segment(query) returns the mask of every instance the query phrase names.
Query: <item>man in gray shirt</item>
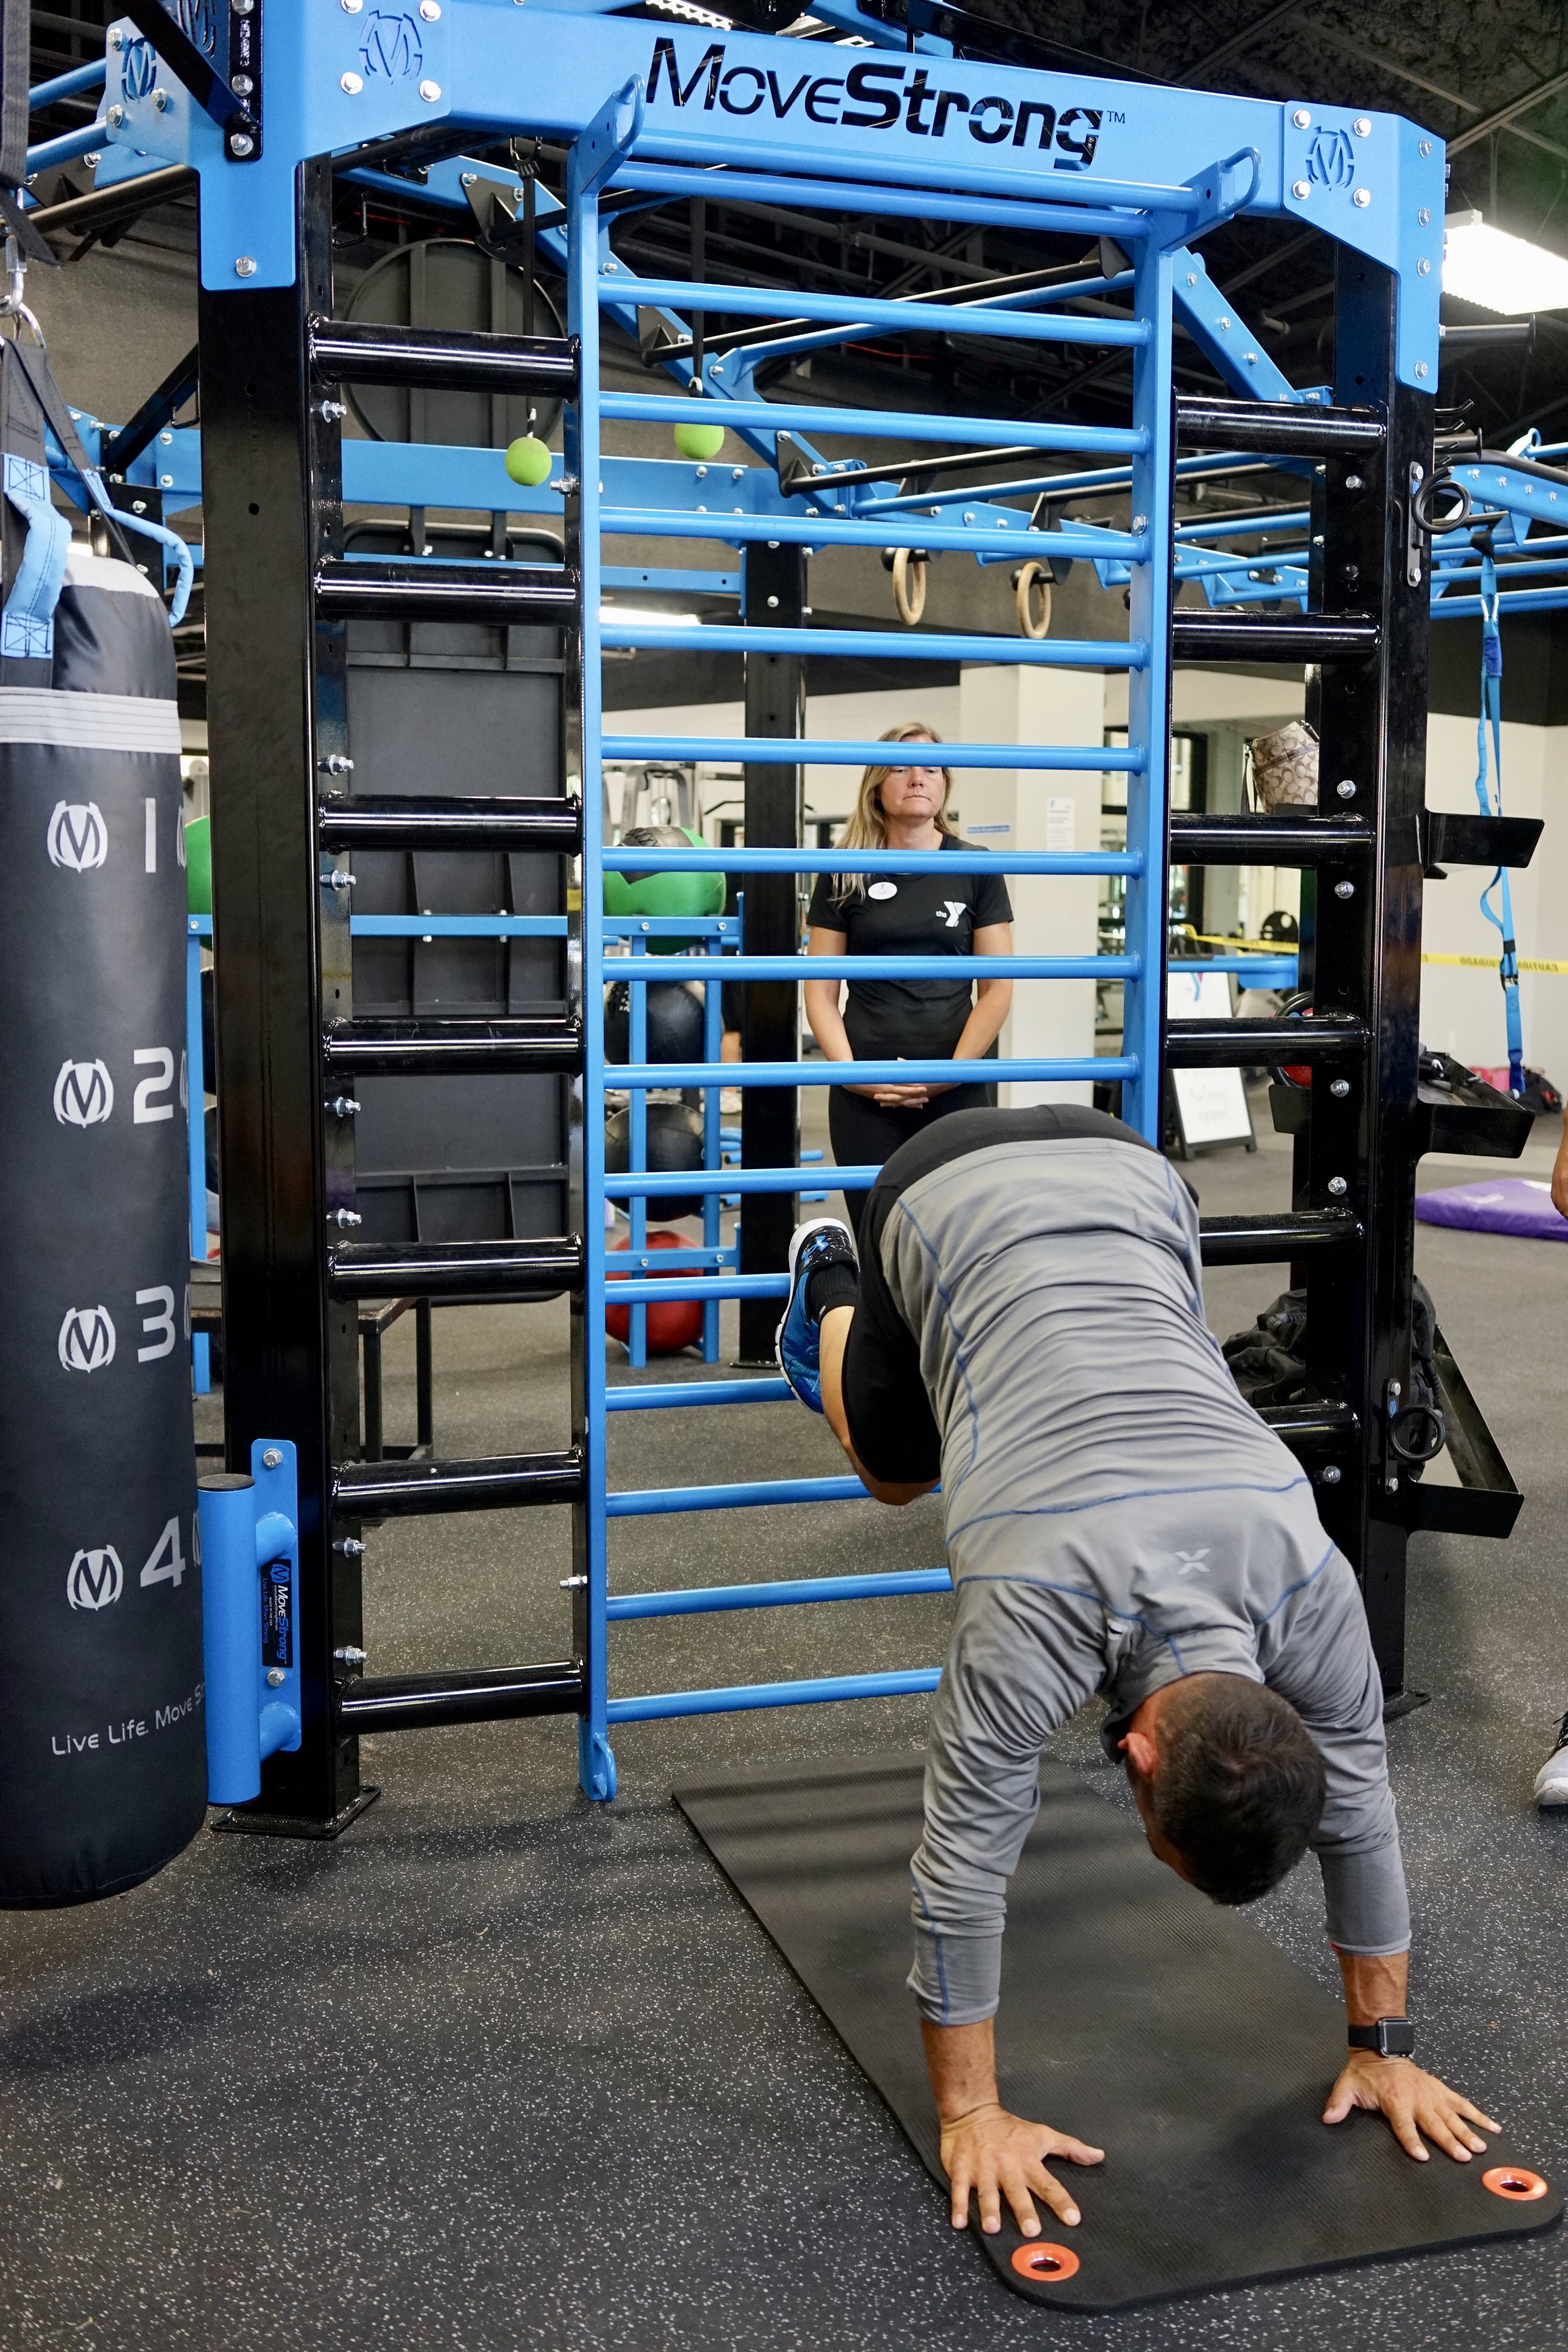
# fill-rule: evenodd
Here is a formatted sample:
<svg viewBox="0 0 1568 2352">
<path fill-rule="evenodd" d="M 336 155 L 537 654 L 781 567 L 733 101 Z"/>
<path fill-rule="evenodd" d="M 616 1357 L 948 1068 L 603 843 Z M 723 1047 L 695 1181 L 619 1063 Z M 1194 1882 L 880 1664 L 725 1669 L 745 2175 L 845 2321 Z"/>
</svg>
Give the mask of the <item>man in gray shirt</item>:
<svg viewBox="0 0 1568 2352">
<path fill-rule="evenodd" d="M 857 1256 L 846 1228 L 823 1219 L 796 1232 L 778 1360 L 799 1396 L 826 1415 L 871 1495 L 898 1505 L 942 1485 L 957 1615 L 934 1708 L 921 1843 L 912 1862 L 915 1991 L 958 2228 L 975 2191 L 984 2229 L 998 2229 L 1004 2196 L 1026 2236 L 1038 2233 L 1036 2196 L 1069 2225 L 1079 2211 L 1043 2158 L 1098 2163 L 1100 2149 L 1005 2112 L 997 2095 L 993 2045 L 1007 1883 L 1037 1812 L 1041 1745 L 1097 1693 L 1107 1700 L 1106 1750 L 1122 1757 L 1152 1852 L 1218 1902 L 1247 1903 L 1276 1885 L 1311 1844 L 1322 1869 L 1329 1931 L 1344 1979 L 1352 2049 L 1323 2116 L 1334 2124 L 1358 2106 L 1383 2111 L 1411 2157 L 1426 2160 L 1424 2136 L 1462 2162 L 1499 2126 L 1413 2062 L 1405 2007 L 1410 1919 L 1384 1749 L 1381 1684 L 1353 1571 L 1321 1527 L 1310 1482 L 1288 1450 L 1240 1396 L 1203 1317 L 1198 1221 L 1188 1188 L 1132 1129 L 1087 1108 L 960 1112 L 899 1149 L 869 1193 Z"/>
</svg>

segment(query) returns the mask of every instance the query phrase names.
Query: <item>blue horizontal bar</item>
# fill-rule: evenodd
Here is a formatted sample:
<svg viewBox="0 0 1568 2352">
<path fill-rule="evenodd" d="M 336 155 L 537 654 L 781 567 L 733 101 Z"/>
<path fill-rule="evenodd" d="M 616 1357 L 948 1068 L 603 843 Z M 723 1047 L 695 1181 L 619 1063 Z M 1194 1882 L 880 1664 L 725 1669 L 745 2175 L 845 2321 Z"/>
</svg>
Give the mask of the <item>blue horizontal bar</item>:
<svg viewBox="0 0 1568 2352">
<path fill-rule="evenodd" d="M 1544 611 L 1561 609 L 1568 604 L 1568 585 L 1559 588 L 1529 590 L 1523 589 L 1500 594 L 1500 609 L 1504 612 L 1513 609 Z M 1476 616 L 1482 612 L 1482 599 L 1479 596 L 1448 597 L 1434 595 L 1430 608 L 1432 620 L 1453 616 L 1463 617 Z"/>
<path fill-rule="evenodd" d="M 617 1306 L 668 1303 L 680 1300 L 713 1301 L 786 1297 L 790 1281 L 787 1274 L 731 1275 L 710 1279 L 678 1276 L 607 1281 L 605 1303 Z M 671 1173 L 662 1180 L 667 1192 L 677 1181 L 684 1189 L 695 1189 L 689 1179 Z M 677 1253 L 660 1253 L 661 1258 Z"/>
<path fill-rule="evenodd" d="M 698 420 L 729 426 L 957 444 L 962 447 L 1028 446 L 1055 451 L 1085 451 L 1131 457 L 1147 453 L 1149 436 L 1140 429 L 969 418 L 915 412 L 861 410 L 758 400 L 710 400 L 698 406 L 688 397 L 604 392 L 599 402 L 602 417 L 680 424 Z"/>
<path fill-rule="evenodd" d="M 837 1701 L 920 1695 L 936 1689 L 941 1680 L 941 1669 L 926 1669 L 727 1687 L 609 1700 L 605 1713 L 609 1724 Z"/>
<path fill-rule="evenodd" d="M 647 938 L 740 940 L 740 919 L 735 916 L 713 918 L 608 916 L 602 919 L 602 937 L 606 940 Z M 669 977 L 672 968 L 667 963 L 662 965 L 663 977 Z M 614 959 L 616 971 L 608 977 L 619 976 L 621 959 Z M 679 976 L 688 977 L 682 966 Z"/>
<path fill-rule="evenodd" d="M 869 1499 L 867 1489 L 856 1476 L 832 1476 L 817 1478 L 736 1483 L 730 1485 L 611 1492 L 606 1497 L 606 1513 L 611 1518 L 655 1516 L 777 1506 Z"/>
<path fill-rule="evenodd" d="M 621 1296 L 622 1283 L 633 1279 L 633 1268 L 667 1267 L 673 1269 L 719 1271 L 737 1265 L 737 1250 L 716 1244 L 645 1252 L 636 1245 L 607 1252 L 605 1282 L 613 1286 L 606 1295 L 613 1300 Z M 670 1180 L 667 1173 L 663 1180 L 667 1190 Z M 617 1269 L 627 1269 L 624 1276 Z"/>
<path fill-rule="evenodd" d="M 715 959 L 691 959 L 691 971 L 680 971 L 679 979 L 698 983 L 750 981 L 800 982 L 814 981 L 885 981 L 987 979 L 1122 980 L 1139 977 L 1140 958 L 1093 954 L 1079 956 L 842 956 L 805 954 L 775 957 L 742 955 Z M 615 971 L 615 979 L 655 986 L 668 980 L 669 965 L 640 958 Z"/>
<path fill-rule="evenodd" d="M 1148 665 L 1145 641 L 1049 639 L 1033 640 L 998 635 L 965 635 L 937 632 L 751 627 L 728 625 L 666 625 L 650 620 L 634 624 L 602 616 L 599 635 L 603 646 L 684 651 L 797 654 L 812 657 L 890 658 L 938 662 L 994 662 L 1002 666 L 1140 670 Z"/>
<path fill-rule="evenodd" d="M 600 749 L 605 761 L 727 761 L 760 764 L 867 766 L 887 764 L 888 742 L 826 739 L 756 737 L 726 738 L 682 735 L 604 736 Z M 1040 772 L 1143 772 L 1147 761 L 1142 748 L 1035 744 L 942 743 L 942 762 L 946 767 Z M 948 871 L 956 871 L 951 851 L 927 853 Z M 632 850 L 627 856 L 642 871 L 648 853 Z M 995 870 L 997 859 L 987 853 L 987 870 Z M 703 870 L 684 862 L 681 870 Z M 668 853 L 685 861 L 686 852 Z M 912 865 L 896 870 L 915 870 Z"/>
<path fill-rule="evenodd" d="M 879 1573 L 693 1589 L 609 1597 L 606 1612 L 609 1622 L 621 1622 L 767 1607 L 900 1597 L 952 1591 L 951 1574 L 945 1570 Z"/>
<path fill-rule="evenodd" d="M 1180 971 L 1237 973 L 1249 978 L 1261 988 L 1294 987 L 1299 968 L 1296 956 L 1240 955 L 1229 957 L 1194 958 L 1170 957 L 1167 969 L 1173 972 Z"/>
<path fill-rule="evenodd" d="M 914 1083 L 988 1084 L 1000 1082 L 1094 1081 L 1136 1077 L 1140 1067 L 1136 1057 L 1099 1057 L 996 1060 L 883 1060 L 751 1064 L 616 1066 L 613 1084 L 626 1089 L 681 1088 L 720 1085 L 793 1087 L 853 1084 L 899 1085 Z M 671 1186 L 681 1181 L 673 1175 L 668 1181 Z"/>
<path fill-rule="evenodd" d="M 1045 874 L 1077 877 L 1142 876 L 1144 862 L 1141 851 L 1028 852 L 969 850 L 922 852 L 806 848 L 644 849 L 619 845 L 601 850 L 601 866 L 620 872 L 819 873 L 824 872 L 884 873 L 900 876 L 931 870 L 949 874 Z M 810 742 L 795 747 L 807 752 L 806 765 L 817 747 Z M 944 761 L 959 746 L 942 745 Z M 866 748 L 885 755 L 887 745 L 880 744 Z"/>
<path fill-rule="evenodd" d="M 1031 174 L 1028 189 L 1015 201 L 982 192 L 996 184 L 994 172 L 964 174 L 963 195 L 945 186 L 934 193 L 919 187 L 818 179 L 727 167 L 722 177 L 727 195 L 799 208 L 822 207 L 836 215 L 848 212 L 1022 228 L 1142 238 L 1149 233 L 1150 220 L 1118 206 L 1153 202 L 1153 191 L 1128 192 L 1114 184 L 1098 206 L 1069 200 L 1063 182 L 1060 205 L 1050 201 L 1059 191 L 1045 176 Z M 711 195 L 715 184 L 710 168 L 638 162 L 621 166 L 608 180 L 609 187 L 676 194 Z M 1161 209 L 1194 210 L 1194 194 L 1184 186 L 1158 191 Z"/>
<path fill-rule="evenodd" d="M 105 123 L 100 120 L 57 137 L 27 150 L 25 169 L 28 180 L 42 171 L 76 160 L 104 145 L 107 135 Z"/>
<path fill-rule="evenodd" d="M 605 1198 L 648 1197 L 670 1192 L 677 1181 L 680 1193 L 733 1195 L 792 1192 L 812 1183 L 830 1180 L 832 1191 L 868 1191 L 882 1171 L 879 1166 L 848 1166 L 841 1168 L 829 1164 L 787 1168 L 727 1168 L 718 1171 L 681 1172 L 677 1180 L 671 1173 L 605 1174 L 601 1189 Z"/>
<path fill-rule="evenodd" d="M 912 514 L 897 525 L 857 521 L 825 512 L 783 516 L 716 507 L 705 512 L 700 509 L 626 507 L 606 504 L 601 510 L 602 536 L 715 539 L 730 542 L 805 545 L 815 551 L 836 546 L 883 550 L 890 546 L 1024 558 L 1100 558 L 1142 563 L 1150 556 L 1149 539 L 1100 527 L 1071 531 L 1035 529 L 1020 510 L 1016 531 L 1003 522 L 973 527 L 926 521 Z"/>
<path fill-rule="evenodd" d="M 625 566 L 603 566 L 600 574 L 601 588 L 661 590 L 676 593 L 706 593 L 738 597 L 741 588 L 741 573 L 735 571 Z"/>
<path fill-rule="evenodd" d="M 29 112 L 39 112 L 60 100 L 103 86 L 106 77 L 106 59 L 100 58 L 33 87 L 28 93 Z"/>
<path fill-rule="evenodd" d="M 1178 541 L 1194 539 L 1222 539 L 1247 536 L 1263 536 L 1284 530 L 1297 531 L 1307 529 L 1310 523 L 1310 510 L 1300 509 L 1293 511 L 1282 510 L 1265 520 L 1256 516 L 1230 520 L 1219 517 L 1180 523 L 1174 527 L 1174 536 Z"/>
<path fill-rule="evenodd" d="M 353 936 L 373 938 L 565 938 L 569 932 L 565 916 L 522 916 L 501 914 L 451 915 L 354 915 L 350 919 Z"/>
<path fill-rule="evenodd" d="M 1108 348 L 1142 348 L 1150 340 L 1150 324 L 1142 319 L 1091 319 L 1048 317 L 973 302 L 933 303 L 868 299 L 842 295 L 636 277 L 629 279 L 599 278 L 600 305 L 610 306 L 633 301 L 641 306 L 666 306 L 680 313 L 728 314 L 793 322 L 800 320 L 904 331 L 969 334 Z"/>
<path fill-rule="evenodd" d="M 662 1381 L 642 1385 L 628 1385 L 608 1390 L 605 1400 L 606 1411 L 612 1413 L 642 1411 L 724 1406 L 743 1403 L 792 1401 L 794 1392 L 784 1379 L 755 1378 L 732 1381 L 690 1382 Z"/>
</svg>

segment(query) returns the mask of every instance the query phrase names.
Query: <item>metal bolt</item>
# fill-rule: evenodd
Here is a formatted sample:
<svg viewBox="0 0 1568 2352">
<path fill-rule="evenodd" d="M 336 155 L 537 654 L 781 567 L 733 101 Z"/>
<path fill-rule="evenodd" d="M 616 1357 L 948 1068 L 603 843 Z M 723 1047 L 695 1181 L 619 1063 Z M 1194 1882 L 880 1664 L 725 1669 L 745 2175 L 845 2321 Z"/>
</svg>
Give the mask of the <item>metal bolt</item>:
<svg viewBox="0 0 1568 2352">
<path fill-rule="evenodd" d="M 1418 225 L 1425 226 L 1430 224 L 1431 215 L 1428 207 L 1420 207 L 1417 213 Z"/>
<path fill-rule="evenodd" d="M 427 103 L 435 103 L 440 100 L 442 93 L 440 85 L 432 79 L 420 81 L 418 88 L 420 99 Z"/>
<path fill-rule="evenodd" d="M 1292 115 L 1293 127 L 1303 130 L 1310 126 L 1311 118 L 1310 112 L 1304 109 L 1297 109 Z"/>
<path fill-rule="evenodd" d="M 237 96 L 248 97 L 254 89 L 253 79 L 247 74 L 240 73 L 233 76 L 231 86 Z"/>
<path fill-rule="evenodd" d="M 1363 478 L 1358 474 L 1352 473 L 1345 477 L 1344 487 L 1351 490 L 1358 490 L 1363 487 Z"/>
<path fill-rule="evenodd" d="M 340 869 L 336 869 L 325 878 L 334 891 L 345 891 L 355 886 L 356 877 L 351 873 Z"/>
<path fill-rule="evenodd" d="M 1310 183 L 1305 179 L 1298 179 L 1291 184 L 1291 194 L 1299 201 L 1305 201 L 1310 197 Z"/>
<path fill-rule="evenodd" d="M 975 520 L 974 510 L 964 510 L 963 514 L 963 520 L 965 525 L 973 525 Z"/>
<path fill-rule="evenodd" d="M 362 1224 L 363 1219 L 360 1213 L 345 1208 L 340 1208 L 334 1212 L 330 1213 L 327 1220 L 328 1223 L 334 1223 L 341 1228 L 356 1228 Z"/>
<path fill-rule="evenodd" d="M 331 423 L 339 421 L 347 415 L 346 404 L 330 398 L 319 404 L 319 414 L 325 422 Z"/>
<path fill-rule="evenodd" d="M 477 174 L 470 172 L 460 173 L 460 184 L 465 188 L 469 188 L 477 184 Z"/>
<path fill-rule="evenodd" d="M 237 132 L 230 135 L 227 142 L 228 152 L 232 157 L 240 160 L 247 159 L 254 151 L 255 143 L 250 135 L 241 132 Z"/>
<path fill-rule="evenodd" d="M 341 752 L 332 752 L 320 761 L 319 765 L 324 772 L 334 776 L 353 772 L 354 763 L 352 758 Z"/>
<path fill-rule="evenodd" d="M 1186 277 L 1186 282 L 1189 287 L 1196 286 L 1197 280 L 1196 272 L 1187 272 Z"/>
<path fill-rule="evenodd" d="M 263 1467 L 271 1470 L 279 1469 L 283 1465 L 284 1457 L 282 1450 L 277 1447 L 268 1447 L 263 1453 L 261 1459 Z"/>
<path fill-rule="evenodd" d="M 1222 314 L 1217 320 L 1217 324 L 1221 331 L 1228 331 L 1231 324 L 1230 317 Z"/>
<path fill-rule="evenodd" d="M 341 0 L 341 4 L 345 13 L 352 15 L 356 15 L 361 12 L 364 0 Z"/>
<path fill-rule="evenodd" d="M 1429 260 L 1422 257 L 1417 264 L 1417 274 L 1423 277 L 1429 275 L 1431 270 L 1431 265 Z"/>
<path fill-rule="evenodd" d="M 117 128 L 122 127 L 125 121 L 125 111 L 122 106 L 117 104 L 110 106 L 106 118 L 110 127 Z"/>
<path fill-rule="evenodd" d="M 1353 895 L 1354 884 L 1348 880 L 1342 880 L 1334 885 L 1334 896 L 1342 900 L 1349 900 Z"/>
<path fill-rule="evenodd" d="M 1147 516 L 1140 514 L 1133 517 L 1131 522 L 1131 530 L 1134 534 L 1142 533 L 1147 529 L 1148 520 Z"/>
<path fill-rule="evenodd" d="M 1340 1466 L 1333 1465 L 1325 1466 L 1321 1475 L 1321 1483 L 1330 1486 L 1341 1483 L 1342 1474 Z"/>
<path fill-rule="evenodd" d="M 122 48 L 124 36 L 119 28 L 114 28 L 109 35 L 109 45 L 111 50 L 118 52 Z"/>
<path fill-rule="evenodd" d="M 1428 140 L 1424 140 L 1419 143 L 1418 153 L 1423 158 L 1428 158 L 1432 152 L 1432 142 Z"/>
<path fill-rule="evenodd" d="M 1355 796 L 1357 787 L 1352 780 L 1342 779 L 1336 787 L 1337 795 L 1347 802 Z"/>
<path fill-rule="evenodd" d="M 1354 120 L 1352 127 L 1357 137 L 1365 138 L 1371 134 L 1373 127 L 1370 118 L 1362 115 Z"/>
<path fill-rule="evenodd" d="M 709 372 L 715 377 L 721 377 L 724 373 L 724 367 L 722 362 L 713 362 Z"/>
<path fill-rule="evenodd" d="M 349 1644 L 334 1650 L 333 1656 L 336 1661 L 346 1665 L 363 1665 L 367 1661 L 368 1654 L 363 1647 Z"/>
<path fill-rule="evenodd" d="M 740 466 L 731 467 L 731 480 L 738 481 L 743 478 L 746 468 Z"/>
<path fill-rule="evenodd" d="M 442 11 L 437 0 L 420 0 L 419 14 L 424 22 L 433 23 L 439 20 Z"/>
<path fill-rule="evenodd" d="M 159 441 L 161 446 L 172 446 L 173 438 L 173 431 L 165 430 L 159 434 Z"/>
<path fill-rule="evenodd" d="M 332 1547 L 333 1550 L 346 1557 L 356 1557 L 363 1555 L 367 1549 L 363 1540 L 351 1537 L 334 1540 Z"/>
<path fill-rule="evenodd" d="M 160 487 L 163 488 L 173 488 L 174 484 L 174 477 L 170 474 L 163 474 L 159 477 Z"/>
<path fill-rule="evenodd" d="M 695 477 L 698 480 L 705 479 L 709 469 L 705 464 L 700 464 L 696 467 Z"/>
<path fill-rule="evenodd" d="M 351 70 L 343 73 L 340 79 L 340 87 L 346 94 L 356 95 L 363 91 L 363 78 L 357 73 Z"/>
<path fill-rule="evenodd" d="M 1386 1393 L 1389 1400 L 1391 1414 L 1402 1394 L 1402 1384 L 1397 1379 L 1392 1379 L 1388 1381 Z"/>
<path fill-rule="evenodd" d="M 268 1670 L 267 1681 L 269 1687 L 276 1688 L 281 1686 L 286 1680 L 286 1674 L 284 1669 L 275 1666 Z"/>
<path fill-rule="evenodd" d="M 354 1116 L 359 1112 L 361 1107 L 357 1099 L 346 1095 L 339 1095 L 331 1099 L 328 1107 L 336 1117 L 342 1118 Z"/>
<path fill-rule="evenodd" d="M 1366 209 L 1372 202 L 1370 192 L 1363 187 L 1352 191 L 1352 205 L 1359 209 Z"/>
<path fill-rule="evenodd" d="M 776 609 L 780 601 L 776 594 L 770 594 L 767 599 L 767 604 L 770 609 Z"/>
<path fill-rule="evenodd" d="M 1384 1482 L 1385 1492 L 1391 1495 L 1398 1492 L 1399 1481 L 1398 1472 L 1393 1472 L 1388 1475 Z"/>
<path fill-rule="evenodd" d="M 1426 380 L 1429 373 L 1428 363 L 1424 361 L 1417 363 L 1415 370 L 1415 374 L 1419 380 Z"/>
<path fill-rule="evenodd" d="M 579 480 L 576 477 L 563 474 L 553 481 L 549 487 L 563 495 L 574 495 L 580 488 Z"/>
<path fill-rule="evenodd" d="M 1350 1094 L 1350 1082 L 1341 1076 L 1331 1081 L 1329 1091 L 1331 1095 L 1337 1099 L 1344 1099 Z"/>
<path fill-rule="evenodd" d="M 1337 1176 L 1329 1180 L 1327 1189 L 1331 1195 L 1337 1197 L 1344 1195 L 1348 1189 L 1347 1180 Z"/>
<path fill-rule="evenodd" d="M 618 268 L 618 265 L 613 258 L 601 264 L 601 274 L 616 274 Z"/>
<path fill-rule="evenodd" d="M 167 110 L 170 101 L 170 95 L 167 89 L 161 87 L 154 89 L 152 101 L 155 110 L 161 112 Z"/>
<path fill-rule="evenodd" d="M 559 1589 L 565 1591 L 579 1589 L 586 1586 L 588 1580 L 586 1575 L 577 1574 L 559 1580 Z"/>
<path fill-rule="evenodd" d="M 131 510 L 138 514 L 144 514 L 146 510 L 146 501 L 142 499 L 132 499 Z"/>
<path fill-rule="evenodd" d="M 258 265 L 255 258 L 247 255 L 240 255 L 235 261 L 235 272 L 240 278 L 247 278 L 256 275 Z"/>
</svg>

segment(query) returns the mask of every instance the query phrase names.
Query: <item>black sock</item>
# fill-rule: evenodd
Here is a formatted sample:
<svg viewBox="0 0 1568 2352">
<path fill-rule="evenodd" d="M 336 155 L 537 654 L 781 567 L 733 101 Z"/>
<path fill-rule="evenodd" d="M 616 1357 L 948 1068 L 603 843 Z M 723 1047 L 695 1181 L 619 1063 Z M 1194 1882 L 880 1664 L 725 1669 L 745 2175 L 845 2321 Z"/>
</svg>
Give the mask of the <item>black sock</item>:
<svg viewBox="0 0 1568 2352">
<path fill-rule="evenodd" d="M 858 1275 L 855 1268 L 838 1259 L 815 1270 L 808 1275 L 805 1288 L 806 1317 L 814 1323 L 820 1324 L 823 1315 L 832 1307 L 842 1306 L 855 1307 L 858 1299 Z"/>
</svg>

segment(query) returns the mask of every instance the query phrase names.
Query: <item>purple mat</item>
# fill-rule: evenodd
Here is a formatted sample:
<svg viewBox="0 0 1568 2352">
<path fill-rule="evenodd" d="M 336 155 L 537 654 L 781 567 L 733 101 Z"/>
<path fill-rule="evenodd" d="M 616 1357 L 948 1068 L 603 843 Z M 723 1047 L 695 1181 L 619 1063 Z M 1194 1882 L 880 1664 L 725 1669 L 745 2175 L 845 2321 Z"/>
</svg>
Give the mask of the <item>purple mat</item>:
<svg viewBox="0 0 1568 2352">
<path fill-rule="evenodd" d="M 1427 1223 L 1553 1241 L 1568 1241 L 1568 1222 L 1552 1203 L 1550 1186 L 1545 1181 L 1513 1178 L 1482 1181 L 1419 1194 L 1415 1205 L 1416 1220 Z"/>
</svg>

